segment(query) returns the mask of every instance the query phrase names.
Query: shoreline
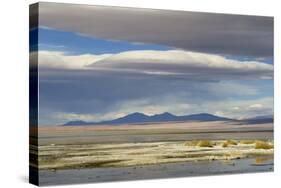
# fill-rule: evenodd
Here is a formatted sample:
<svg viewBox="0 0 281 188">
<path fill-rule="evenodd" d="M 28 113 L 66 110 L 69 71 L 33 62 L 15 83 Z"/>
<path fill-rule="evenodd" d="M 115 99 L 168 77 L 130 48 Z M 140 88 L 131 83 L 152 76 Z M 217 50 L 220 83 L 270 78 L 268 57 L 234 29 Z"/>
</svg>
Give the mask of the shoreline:
<svg viewBox="0 0 281 188">
<path fill-rule="evenodd" d="M 221 161 L 209 161 L 187 162 L 172 163 L 164 164 L 146 165 L 135 167 L 108 167 L 104 168 L 70 169 L 51 171 L 53 170 L 40 170 L 39 173 L 40 185 L 70 184 L 81 183 L 96 183 L 108 181 L 121 181 L 144 180 L 153 179 L 170 178 L 193 177 L 201 176 L 220 175 L 228 175 L 240 173 L 249 173 L 272 172 L 274 171 L 273 159 L 269 159 L 261 164 L 256 165 L 256 161 L 255 158 L 249 158 L 247 159 L 237 159 L 233 160 L 229 163 Z"/>
</svg>

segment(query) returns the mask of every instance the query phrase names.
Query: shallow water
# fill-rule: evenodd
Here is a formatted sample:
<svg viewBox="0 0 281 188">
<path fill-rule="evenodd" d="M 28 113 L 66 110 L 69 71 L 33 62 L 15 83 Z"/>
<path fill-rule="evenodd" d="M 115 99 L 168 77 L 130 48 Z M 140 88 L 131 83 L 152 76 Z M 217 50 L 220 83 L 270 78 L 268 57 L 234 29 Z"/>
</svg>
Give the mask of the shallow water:
<svg viewBox="0 0 281 188">
<path fill-rule="evenodd" d="M 79 169 L 61 170 L 54 171 L 48 170 L 41 170 L 39 173 L 39 179 L 40 185 L 70 184 L 81 183 L 115 181 L 138 180 L 146 179 L 167 178 L 181 177 L 196 176 L 208 175 L 229 174 L 239 173 L 262 172 L 268 172 L 273 171 L 273 158 L 252 158 L 250 159 L 244 159 L 225 161 L 210 161 L 192 162 L 174 163 L 151 165 L 132 167 L 125 167 L 117 168 L 113 167 L 103 168 Z"/>
</svg>

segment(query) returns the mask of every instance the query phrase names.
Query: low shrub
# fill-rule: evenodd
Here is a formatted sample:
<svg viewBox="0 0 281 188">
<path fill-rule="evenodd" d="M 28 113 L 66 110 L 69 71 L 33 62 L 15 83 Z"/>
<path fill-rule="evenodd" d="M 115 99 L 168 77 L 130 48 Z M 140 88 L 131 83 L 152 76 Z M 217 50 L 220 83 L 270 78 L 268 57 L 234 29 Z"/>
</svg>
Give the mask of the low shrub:
<svg viewBox="0 0 281 188">
<path fill-rule="evenodd" d="M 195 141 L 187 141 L 183 144 L 186 146 L 196 146 L 198 142 L 199 141 L 193 140 Z"/>
<path fill-rule="evenodd" d="M 228 147 L 229 144 L 227 142 L 223 142 L 222 147 Z"/>
<path fill-rule="evenodd" d="M 254 144 L 255 142 L 255 140 L 241 140 L 240 143 L 243 144 Z"/>
<path fill-rule="evenodd" d="M 197 144 L 198 147 L 213 147 L 213 145 L 211 141 L 207 140 L 200 140 Z"/>
<path fill-rule="evenodd" d="M 263 141 L 256 141 L 255 144 L 255 149 L 272 149 L 273 148 L 273 144 Z"/>
<path fill-rule="evenodd" d="M 237 141 L 233 140 L 228 140 L 226 141 L 228 145 L 237 145 L 238 144 Z"/>
</svg>

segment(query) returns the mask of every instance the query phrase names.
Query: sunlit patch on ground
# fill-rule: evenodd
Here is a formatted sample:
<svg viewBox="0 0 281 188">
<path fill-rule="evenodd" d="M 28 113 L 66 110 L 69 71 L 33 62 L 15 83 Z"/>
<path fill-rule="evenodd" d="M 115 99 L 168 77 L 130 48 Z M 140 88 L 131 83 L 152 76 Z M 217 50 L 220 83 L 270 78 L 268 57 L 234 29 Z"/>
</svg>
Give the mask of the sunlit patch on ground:
<svg viewBox="0 0 281 188">
<path fill-rule="evenodd" d="M 214 160 L 229 161 L 236 159 L 251 158 L 256 158 L 257 162 L 255 163 L 259 163 L 273 157 L 274 150 L 273 147 L 273 142 L 270 140 L 265 141 L 257 140 L 253 142 L 245 142 L 237 140 L 200 140 L 196 141 L 183 141 L 163 142 L 141 143 L 127 143 L 105 144 L 57 145 L 47 145 L 39 147 L 39 169 L 65 169 L 88 168 L 111 167 L 120 167 L 146 165 L 168 163 L 202 161 L 212 161 Z M 272 147 L 257 148 L 257 144 L 262 144 Z M 228 142 L 227 146 L 223 145 Z"/>
</svg>

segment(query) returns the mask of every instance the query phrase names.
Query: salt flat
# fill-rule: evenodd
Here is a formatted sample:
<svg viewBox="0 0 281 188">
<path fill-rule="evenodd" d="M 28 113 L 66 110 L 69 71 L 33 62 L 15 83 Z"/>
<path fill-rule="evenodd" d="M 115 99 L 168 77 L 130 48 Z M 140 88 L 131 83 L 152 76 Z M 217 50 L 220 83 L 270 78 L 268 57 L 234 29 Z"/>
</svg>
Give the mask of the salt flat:
<svg viewBox="0 0 281 188">
<path fill-rule="evenodd" d="M 138 124 L 131 125 L 105 126 L 107 125 L 99 126 L 47 126 L 38 128 L 39 145 L 62 144 L 84 144 L 107 143 L 122 143 L 127 142 L 132 143 L 166 141 L 181 141 L 199 139 L 273 139 L 273 124 L 238 124 L 235 122 L 225 122 L 220 121 L 216 122 L 186 122 L 158 123 L 138 125 Z"/>
</svg>

